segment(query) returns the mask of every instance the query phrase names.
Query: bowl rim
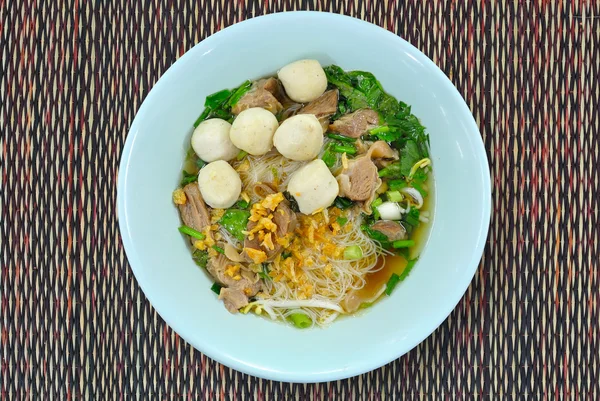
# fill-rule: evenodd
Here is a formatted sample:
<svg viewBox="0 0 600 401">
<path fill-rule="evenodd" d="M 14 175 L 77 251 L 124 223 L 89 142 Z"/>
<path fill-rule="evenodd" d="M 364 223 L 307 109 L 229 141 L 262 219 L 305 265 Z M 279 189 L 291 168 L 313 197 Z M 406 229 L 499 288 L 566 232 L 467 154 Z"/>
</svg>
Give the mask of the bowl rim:
<svg viewBox="0 0 600 401">
<path fill-rule="evenodd" d="M 314 11 L 294 11 L 276 13 L 255 17 L 236 23 L 217 32 L 202 40 L 189 49 L 166 70 L 149 91 L 139 108 L 129 130 L 122 150 L 117 179 L 117 212 L 120 236 L 129 265 L 144 295 L 161 318 L 183 339 L 203 354 L 224 365 L 244 373 L 265 379 L 299 383 L 313 383 L 344 379 L 362 374 L 378 368 L 406 354 L 431 335 L 448 317 L 462 298 L 470 285 L 481 260 L 489 231 L 491 212 L 491 185 L 489 165 L 484 143 L 472 113 L 461 94 L 440 68 L 428 57 L 414 46 L 398 35 L 372 23 L 356 18 L 334 13 Z M 209 46 L 212 42 L 228 35 L 234 35 L 246 27 L 299 17 L 322 18 L 330 21 L 356 24 L 357 29 L 377 31 L 379 35 L 386 35 L 395 39 L 410 53 L 435 72 L 444 87 L 470 118 L 466 127 L 469 133 L 474 136 L 478 164 L 482 177 L 482 217 L 479 223 L 479 234 L 466 270 L 471 278 L 457 286 L 450 299 L 439 307 L 440 313 L 410 342 L 406 342 L 404 346 L 391 350 L 387 357 L 381 356 L 367 360 L 342 370 L 324 373 L 318 378 L 290 372 L 282 372 L 265 369 L 238 359 L 223 351 L 206 346 L 188 338 L 177 319 L 162 313 L 162 308 L 154 302 L 155 296 L 147 291 L 147 282 L 140 267 L 141 263 L 134 249 L 134 242 L 128 230 L 128 216 L 118 212 L 126 209 L 125 197 L 128 167 L 133 146 L 137 136 L 140 132 L 138 116 L 142 116 L 149 105 L 152 92 L 157 91 L 167 80 L 163 78 L 177 73 L 178 68 L 201 46 Z"/>
</svg>

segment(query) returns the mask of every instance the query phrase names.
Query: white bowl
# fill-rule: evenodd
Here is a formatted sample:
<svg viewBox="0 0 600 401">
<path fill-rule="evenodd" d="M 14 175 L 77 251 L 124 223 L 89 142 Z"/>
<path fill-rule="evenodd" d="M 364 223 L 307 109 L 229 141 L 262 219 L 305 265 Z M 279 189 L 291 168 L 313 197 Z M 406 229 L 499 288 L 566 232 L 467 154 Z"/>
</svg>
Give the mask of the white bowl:
<svg viewBox="0 0 600 401">
<path fill-rule="evenodd" d="M 379 367 L 403 355 L 432 333 L 451 312 L 468 287 L 480 260 L 489 225 L 491 192 L 487 159 L 479 132 L 469 109 L 450 81 L 425 55 L 397 36 L 369 23 L 339 15 L 309 12 L 293 12 L 255 18 L 220 31 L 192 48 L 167 71 L 147 96 L 134 120 L 123 151 L 118 180 L 118 206 L 122 239 L 132 269 L 143 291 L 162 318 L 184 339 L 206 355 L 232 368 L 263 378 L 295 382 L 318 382 L 350 377 Z M 396 288 L 393 295 L 357 316 L 341 319 L 325 329 L 301 330 L 254 316 L 228 313 L 210 289 L 213 280 L 192 261 L 185 239 L 176 231 L 181 222 L 170 197 L 179 180 L 184 156 L 188 147 L 193 123 L 202 110 L 205 96 L 222 89 L 235 87 L 245 80 L 272 74 L 283 65 L 300 58 L 317 58 L 323 65 L 336 64 L 347 70 L 364 70 L 374 73 L 388 92 L 409 104 L 430 133 L 435 182 L 435 216 L 427 244 L 409 277 Z"/>
</svg>

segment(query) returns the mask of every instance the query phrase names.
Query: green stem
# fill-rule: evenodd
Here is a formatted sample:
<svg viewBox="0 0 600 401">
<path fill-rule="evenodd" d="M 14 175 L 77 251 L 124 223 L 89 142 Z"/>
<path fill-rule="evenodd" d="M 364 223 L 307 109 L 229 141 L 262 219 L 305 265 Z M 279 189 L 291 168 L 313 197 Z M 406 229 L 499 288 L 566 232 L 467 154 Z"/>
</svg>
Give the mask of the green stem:
<svg viewBox="0 0 600 401">
<path fill-rule="evenodd" d="M 415 242 L 414 240 L 400 240 L 392 242 L 393 248 L 397 249 L 400 248 L 408 248 L 414 246 Z"/>
<path fill-rule="evenodd" d="M 201 240 L 205 239 L 206 237 L 204 234 L 188 226 L 183 225 L 177 229 L 183 234 L 188 235 L 194 238 Z"/>
</svg>

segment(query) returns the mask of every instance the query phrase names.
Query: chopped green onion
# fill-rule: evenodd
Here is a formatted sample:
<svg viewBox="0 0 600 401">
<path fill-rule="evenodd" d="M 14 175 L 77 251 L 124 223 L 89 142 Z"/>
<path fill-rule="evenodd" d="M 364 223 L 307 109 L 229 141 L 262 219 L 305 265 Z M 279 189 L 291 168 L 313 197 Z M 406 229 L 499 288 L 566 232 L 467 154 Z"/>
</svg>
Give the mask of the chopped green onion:
<svg viewBox="0 0 600 401">
<path fill-rule="evenodd" d="M 345 248 L 343 255 L 345 260 L 356 260 L 362 258 L 363 254 L 361 247 L 357 245 L 353 245 Z"/>
<path fill-rule="evenodd" d="M 404 280 L 409 274 L 419 258 L 414 258 L 416 259 L 409 260 L 399 277 L 396 273 L 392 274 L 386 285 L 385 293 L 389 296 L 398 283 Z"/>
<path fill-rule="evenodd" d="M 331 139 L 346 143 L 353 144 L 356 142 L 356 139 L 345 136 L 339 134 L 331 133 L 327 133 L 326 136 Z"/>
<path fill-rule="evenodd" d="M 371 204 L 371 209 L 373 210 L 373 214 L 375 218 L 376 219 L 380 219 L 380 214 L 377 208 L 383 204 L 383 200 L 380 198 L 376 198 Z"/>
<path fill-rule="evenodd" d="M 408 261 L 407 265 L 405 267 L 400 276 L 400 281 L 402 281 L 407 277 L 418 260 L 418 258 L 416 258 Z"/>
<path fill-rule="evenodd" d="M 415 242 L 414 240 L 397 240 L 399 241 L 394 241 L 392 245 L 393 247 L 394 248 L 408 248 L 414 246 Z"/>
<path fill-rule="evenodd" d="M 408 224 L 416 228 L 419 224 L 419 220 L 420 212 L 419 210 L 415 208 L 411 208 L 411 210 L 404 216 L 403 220 Z"/>
<path fill-rule="evenodd" d="M 404 180 L 398 179 L 396 180 L 392 180 L 388 181 L 388 186 L 390 190 L 398 190 L 407 187 L 408 183 Z"/>
<path fill-rule="evenodd" d="M 220 295 L 220 291 L 222 287 L 221 285 L 215 282 L 211 287 L 211 290 L 218 295 Z"/>
<path fill-rule="evenodd" d="M 400 276 L 399 276 L 395 273 L 394 272 L 386 284 L 386 288 L 385 291 L 386 295 L 390 296 L 393 290 L 400 281 Z"/>
<path fill-rule="evenodd" d="M 238 153 L 238 154 L 236 158 L 239 161 L 243 160 L 248 154 L 248 153 L 242 150 Z"/>
<path fill-rule="evenodd" d="M 381 133 L 385 133 L 390 131 L 390 127 L 388 126 L 379 126 L 381 127 L 377 127 L 370 130 L 369 131 L 370 134 L 373 135 Z"/>
<path fill-rule="evenodd" d="M 216 245 L 213 245 L 212 248 L 213 249 L 218 252 L 222 254 L 224 254 L 224 249 Z"/>
<path fill-rule="evenodd" d="M 383 200 L 379 197 L 375 199 L 371 204 L 372 209 L 374 206 L 375 208 L 379 206 L 383 203 Z"/>
<path fill-rule="evenodd" d="M 401 193 L 398 191 L 388 191 L 387 193 L 387 197 L 388 201 L 394 202 L 398 202 L 402 201 L 403 197 Z"/>
<path fill-rule="evenodd" d="M 348 219 L 344 217 L 338 217 L 336 220 L 337 222 L 340 226 L 341 227 L 345 225 L 347 223 Z"/>
<path fill-rule="evenodd" d="M 205 239 L 206 237 L 204 234 L 188 226 L 184 225 L 178 228 L 178 230 L 183 234 L 188 235 L 194 238 L 201 240 Z"/>
<path fill-rule="evenodd" d="M 281 254 L 283 259 L 286 259 L 292 256 L 292 253 L 290 252 L 284 252 Z"/>
<path fill-rule="evenodd" d="M 312 326 L 312 321 L 306 314 L 302 313 L 294 313 L 289 315 L 289 318 L 294 325 L 298 328 L 303 329 L 308 328 Z"/>
<path fill-rule="evenodd" d="M 409 248 L 398 248 L 400 249 L 396 249 L 396 254 L 399 256 L 401 256 L 408 260 L 410 255 L 409 254 Z"/>
<path fill-rule="evenodd" d="M 337 153 L 347 153 L 345 154 L 353 155 L 357 153 L 357 151 L 355 147 L 348 145 L 340 145 L 334 144 L 331 146 L 331 150 Z"/>
</svg>

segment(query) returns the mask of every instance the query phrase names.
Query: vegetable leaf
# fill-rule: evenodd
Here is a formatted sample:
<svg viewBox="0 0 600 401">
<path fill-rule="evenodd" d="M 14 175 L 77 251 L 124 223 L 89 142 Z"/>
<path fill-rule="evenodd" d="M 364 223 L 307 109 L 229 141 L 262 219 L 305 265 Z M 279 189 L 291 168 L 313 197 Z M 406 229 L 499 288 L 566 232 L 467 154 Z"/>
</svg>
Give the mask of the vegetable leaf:
<svg viewBox="0 0 600 401">
<path fill-rule="evenodd" d="M 399 282 L 402 282 L 409 274 L 419 258 L 414 259 L 408 260 L 407 264 L 400 275 L 393 273 L 392 275 L 386 284 L 386 289 L 385 291 L 386 295 L 390 296 L 392 292 Z"/>
<path fill-rule="evenodd" d="M 239 209 L 248 209 L 248 208 L 250 205 L 250 203 L 242 199 L 242 200 L 237 201 L 234 206 Z"/>
<path fill-rule="evenodd" d="M 262 271 L 258 273 L 259 277 L 260 277 L 265 280 L 270 280 L 271 278 L 269 274 L 270 271 L 267 264 L 262 264 Z"/>
<path fill-rule="evenodd" d="M 203 121 L 209 118 L 220 118 L 228 121 L 234 119 L 230 109 L 239 101 L 241 97 L 251 89 L 252 85 L 252 81 L 245 81 L 242 85 L 232 90 L 225 89 L 214 93 L 208 96 L 205 101 L 205 109 L 194 123 L 194 127 L 196 127 Z"/>
<path fill-rule="evenodd" d="M 362 225 L 361 228 L 370 238 L 380 243 L 382 247 L 386 248 L 390 248 L 391 242 L 387 236 L 379 231 L 375 230 L 373 230 L 370 226 L 366 225 Z"/>
<path fill-rule="evenodd" d="M 330 87 L 338 88 L 340 95 L 337 112 L 333 117 L 334 121 L 343 115 L 346 111 L 351 112 L 361 108 L 368 107 L 378 112 L 389 129 L 372 132 L 369 137 L 395 143 L 395 147 L 402 148 L 407 140 L 412 140 L 416 143 L 420 158 L 428 157 L 429 136 L 425 133 L 425 128 L 411 112 L 411 107 L 402 101 L 398 101 L 392 96 L 384 91 L 382 86 L 372 73 L 361 71 L 354 71 L 346 72 L 338 66 L 332 65 L 324 68 Z"/>
<path fill-rule="evenodd" d="M 231 96 L 231 91 L 226 89 L 220 91 L 208 96 L 205 101 L 205 107 L 209 107 L 214 110 L 215 109 L 216 109 L 225 101 Z"/>
<path fill-rule="evenodd" d="M 230 108 L 234 106 L 240 100 L 242 96 L 248 92 L 251 88 L 252 86 L 252 82 L 248 80 L 241 85 L 236 89 L 235 89 L 225 105 Z"/>
<path fill-rule="evenodd" d="M 207 251 L 202 251 L 197 249 L 192 253 L 192 257 L 194 261 L 199 267 L 206 268 L 209 258 L 209 256 Z"/>
<path fill-rule="evenodd" d="M 401 150 L 400 153 L 400 172 L 404 177 L 408 177 L 410 173 L 411 168 L 421 159 L 421 155 L 418 147 L 415 141 L 409 140 Z"/>
<path fill-rule="evenodd" d="M 337 196 L 334 202 L 334 206 L 335 206 L 342 210 L 348 209 L 354 205 L 353 201 L 347 198 Z"/>
<path fill-rule="evenodd" d="M 245 237 L 243 233 L 246 229 L 247 223 L 250 216 L 250 212 L 246 210 L 232 209 L 228 209 L 221 218 L 219 222 L 226 230 L 239 240 L 243 241 Z"/>
<path fill-rule="evenodd" d="M 289 203 L 290 203 L 290 207 L 292 211 L 297 212 L 299 212 L 299 207 L 296 200 L 295 199 L 289 192 L 285 191 L 284 194 L 284 196 Z"/>
<path fill-rule="evenodd" d="M 220 291 L 223 286 L 218 283 L 215 282 L 211 287 L 211 290 L 218 295 L 220 295 Z"/>
<path fill-rule="evenodd" d="M 198 177 L 198 176 L 197 172 L 196 174 L 188 173 L 187 171 L 183 170 L 182 171 L 182 178 L 180 184 L 182 187 L 187 185 L 195 181 L 197 181 Z"/>
</svg>

